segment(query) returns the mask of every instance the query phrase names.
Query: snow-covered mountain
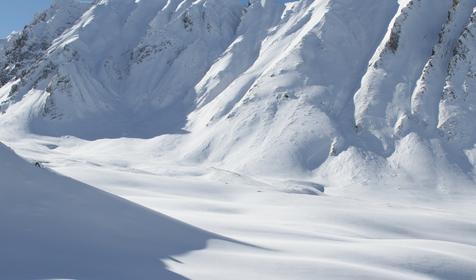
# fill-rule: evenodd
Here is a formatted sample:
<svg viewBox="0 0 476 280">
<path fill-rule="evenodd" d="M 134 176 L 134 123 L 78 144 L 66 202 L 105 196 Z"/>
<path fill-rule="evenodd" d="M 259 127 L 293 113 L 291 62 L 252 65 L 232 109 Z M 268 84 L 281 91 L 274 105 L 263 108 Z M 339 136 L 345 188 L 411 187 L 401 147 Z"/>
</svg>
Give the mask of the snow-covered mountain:
<svg viewBox="0 0 476 280">
<path fill-rule="evenodd" d="M 158 136 L 157 147 L 176 161 L 191 164 L 219 165 L 243 173 L 279 176 L 292 175 L 309 175 L 326 184 L 365 184 L 398 180 L 402 185 L 415 183 L 446 191 L 472 183 L 476 161 L 474 118 L 476 75 L 476 0 L 318 0 L 302 0 L 284 4 L 273 0 L 252 0 L 245 7 L 237 1 L 219 0 L 176 1 L 158 0 L 103 0 L 88 4 L 61 0 L 39 16 L 21 32 L 10 37 L 1 54 L 0 122 L 3 126 L 51 136 L 73 135 L 86 139 L 129 137 L 147 138 Z"/>
</svg>

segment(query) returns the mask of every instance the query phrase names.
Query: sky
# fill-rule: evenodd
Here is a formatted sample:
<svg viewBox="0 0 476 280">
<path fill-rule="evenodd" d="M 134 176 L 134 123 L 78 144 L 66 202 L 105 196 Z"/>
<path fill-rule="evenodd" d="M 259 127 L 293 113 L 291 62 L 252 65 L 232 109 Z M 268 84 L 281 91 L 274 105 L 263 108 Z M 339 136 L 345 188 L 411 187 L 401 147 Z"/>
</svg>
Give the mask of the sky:
<svg viewBox="0 0 476 280">
<path fill-rule="evenodd" d="M 9 35 L 13 31 L 20 31 L 24 25 L 28 24 L 33 19 L 34 15 L 40 12 L 45 9 L 51 4 L 52 0 L 0 0 L 0 38 L 3 38 Z M 246 0 L 239 0 L 243 2 L 246 2 Z"/>
</svg>

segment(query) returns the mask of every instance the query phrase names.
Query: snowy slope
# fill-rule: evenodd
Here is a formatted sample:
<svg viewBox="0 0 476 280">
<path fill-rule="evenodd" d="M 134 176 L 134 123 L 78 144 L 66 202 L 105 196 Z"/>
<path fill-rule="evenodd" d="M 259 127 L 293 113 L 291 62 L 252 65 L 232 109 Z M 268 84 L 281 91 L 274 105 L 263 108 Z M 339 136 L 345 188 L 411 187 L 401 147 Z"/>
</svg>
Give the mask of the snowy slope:
<svg viewBox="0 0 476 280">
<path fill-rule="evenodd" d="M 86 141 L 71 137 L 47 137 L 31 136 L 13 140 L 15 148 L 32 161 L 39 161 L 58 172 L 214 233 L 253 245 L 246 246 L 217 239 L 211 240 L 203 250 L 176 255 L 167 260 L 158 249 L 157 253 L 171 271 L 191 279 L 363 279 L 449 279 L 473 279 L 476 272 L 476 215 L 474 209 L 475 193 L 467 191 L 457 196 L 442 195 L 428 190 L 419 198 L 414 189 L 396 190 L 381 184 L 373 186 L 375 190 L 385 189 L 381 192 L 364 192 L 354 188 L 327 188 L 305 179 L 295 180 L 287 178 L 252 177 L 240 174 L 219 167 L 186 166 L 157 159 L 157 140 L 132 139 L 128 138 Z M 129 242 L 146 256 L 156 247 L 145 248 L 132 238 L 123 241 Z M 152 222 L 146 227 L 131 227 L 136 234 L 147 234 Z M 106 202 L 98 197 L 102 193 L 94 192 L 87 200 Z M 166 243 L 172 247 L 181 246 L 181 237 Z M 81 194 L 76 203 L 85 203 L 93 211 L 104 211 L 84 202 Z M 66 210 L 60 212 L 68 216 L 71 202 L 68 198 L 68 205 L 58 204 Z M 183 239 L 195 243 L 194 232 L 186 230 L 189 234 Z M 124 264 L 126 271 L 138 264 L 127 257 L 130 264 Z M 96 212 L 85 211 L 84 219 L 98 216 Z M 51 275 L 56 275 L 57 267 L 47 267 Z M 142 214 L 138 213 L 132 218 L 142 222 Z M 91 255 L 97 259 L 101 257 L 100 252 L 93 251 Z M 55 260 L 54 256 L 47 255 L 44 261 Z M 9 215 L 9 221 L 22 215 Z M 34 234 L 27 235 L 23 240 L 29 240 Z M 42 212 L 35 207 L 31 213 Z M 28 166 L 27 174 L 35 170 Z M 79 277 L 75 279 L 90 279 L 90 277 Z M 394 184 L 401 187 L 399 179 Z M 159 279 L 171 279 L 164 276 Z M 94 233 L 96 226 L 91 226 Z"/>
<path fill-rule="evenodd" d="M 227 45 L 238 25 L 242 8 L 238 3 L 230 1 L 185 1 L 127 0 L 123 1 L 100 1 L 83 14 L 72 26 L 51 42 L 51 46 L 43 54 L 34 70 L 30 71 L 17 85 L 18 91 L 5 102 L 25 96 L 31 88 L 41 89 L 41 108 L 37 108 L 38 122 L 32 126 L 35 131 L 47 133 L 73 133 L 79 127 L 83 137 L 121 136 L 141 124 L 145 126 L 138 135 L 154 136 L 160 133 L 181 131 L 193 100 L 191 93 L 196 82 Z M 97 120 L 105 119 L 99 129 Z M 115 118 L 120 124 L 109 124 Z M 158 125 L 150 120 L 160 120 Z M 169 118 L 167 122 L 160 119 Z"/>
<path fill-rule="evenodd" d="M 475 135 L 474 130 L 470 129 L 475 115 L 473 103 L 475 102 L 473 94 L 475 91 L 476 79 L 476 73 L 474 67 L 476 63 L 476 40 L 475 36 L 476 26 L 476 9 L 473 9 L 470 22 L 466 27 L 457 42 L 448 69 L 448 74 L 445 80 L 442 98 L 439 108 L 439 113 L 438 126 L 450 142 L 457 147 L 469 149 L 473 148 Z"/>
<path fill-rule="evenodd" d="M 340 116 L 359 81 L 359 76 L 383 33 L 382 26 L 373 24 L 373 20 L 388 22 L 396 5 L 390 1 L 366 1 L 362 2 L 334 1 L 300 1 L 288 5 L 282 12 L 281 19 L 273 25 L 257 50 L 257 58 L 250 67 L 241 72 L 236 73 L 237 79 L 232 82 L 212 101 L 192 114 L 191 131 L 204 131 L 202 141 L 192 138 L 192 158 L 197 154 L 201 156 L 206 146 L 210 153 L 208 158 L 212 160 L 220 160 L 224 158 L 234 168 L 264 172 L 306 171 L 315 169 L 325 161 L 330 154 L 332 142 L 343 146 L 343 134 L 351 125 L 344 126 L 340 122 Z M 236 57 L 246 56 L 249 51 L 231 50 Z M 242 155 L 250 150 L 256 151 L 243 161 Z M 205 78 L 216 76 L 216 70 L 212 68 Z M 231 127 L 232 131 L 224 135 L 223 130 Z M 233 73 L 233 69 L 222 69 L 226 73 Z M 362 16 L 358 19 L 354 18 L 355 13 Z M 256 19 L 249 19 L 251 24 Z"/>
<path fill-rule="evenodd" d="M 29 163 L 20 158 L 0 143 L 0 194 L 0 223 L 2 227 L 0 234 L 0 277 L 4 279 L 155 279 L 183 279 L 182 277 L 167 270 L 162 260 L 191 251 L 204 248 L 208 240 L 218 237 L 128 202 L 73 180 L 58 175 Z"/>
<path fill-rule="evenodd" d="M 8 38 L 4 52 L 7 60 L 1 62 L 2 72 L 0 77 L 0 81 L 2 85 L 11 80 L 19 79 L 23 79 L 38 66 L 36 65 L 43 56 L 54 40 L 63 33 L 66 29 L 70 28 L 73 24 L 83 13 L 88 8 L 90 4 L 83 3 L 73 0 L 55 0 L 50 8 L 36 16 L 32 23 L 26 26 L 21 32 L 11 34 Z"/>
</svg>

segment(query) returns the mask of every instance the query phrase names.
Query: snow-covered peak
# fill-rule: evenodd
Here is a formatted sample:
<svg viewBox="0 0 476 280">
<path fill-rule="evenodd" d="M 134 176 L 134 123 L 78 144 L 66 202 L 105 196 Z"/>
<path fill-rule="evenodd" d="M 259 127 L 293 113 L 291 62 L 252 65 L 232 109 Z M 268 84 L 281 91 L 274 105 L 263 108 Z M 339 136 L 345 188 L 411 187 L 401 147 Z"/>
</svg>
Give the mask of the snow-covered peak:
<svg viewBox="0 0 476 280">
<path fill-rule="evenodd" d="M 9 36 L 4 50 L 5 58 L 2 62 L 0 59 L 0 84 L 2 85 L 11 80 L 22 78 L 29 72 L 34 64 L 44 56 L 47 50 L 52 44 L 53 40 L 59 36 L 66 30 L 71 27 L 88 8 L 91 4 L 81 2 L 72 0 L 54 2 L 50 8 L 43 12 L 35 16 L 34 20 L 29 24 L 20 32 L 13 33 Z"/>
</svg>

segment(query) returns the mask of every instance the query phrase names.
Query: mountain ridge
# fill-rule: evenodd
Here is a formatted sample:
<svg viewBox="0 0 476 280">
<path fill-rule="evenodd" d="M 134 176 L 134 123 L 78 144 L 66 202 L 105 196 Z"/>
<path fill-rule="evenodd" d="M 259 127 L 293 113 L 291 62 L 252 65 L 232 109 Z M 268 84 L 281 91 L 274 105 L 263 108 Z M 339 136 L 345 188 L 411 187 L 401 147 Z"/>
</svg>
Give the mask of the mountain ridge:
<svg viewBox="0 0 476 280">
<path fill-rule="evenodd" d="M 71 9 L 67 23 L 61 26 L 61 35 L 51 37 L 47 46 L 21 59 L 17 68 L 14 53 L 25 46 L 38 45 L 33 35 L 22 44 L 22 35 L 36 29 L 37 21 L 8 41 L 0 58 L 5 57 L 0 75 L 4 77 L 0 91 L 0 122 L 5 126 L 41 134 L 56 136 L 71 135 L 90 140 L 117 137 L 159 138 L 160 145 L 171 146 L 170 157 L 187 164 L 221 164 L 230 169 L 246 173 L 278 176 L 305 174 L 327 183 L 364 184 L 374 180 L 391 180 L 395 175 L 408 184 L 414 180 L 448 192 L 454 180 L 468 186 L 474 181 L 476 135 L 471 130 L 474 99 L 471 94 L 476 84 L 473 68 L 476 56 L 474 35 L 476 1 L 392 0 L 385 1 L 305 0 L 283 4 L 273 1 L 252 1 L 246 6 L 223 0 L 177 1 L 104 1 Z M 39 24 L 49 26 L 48 16 Z"/>
</svg>

